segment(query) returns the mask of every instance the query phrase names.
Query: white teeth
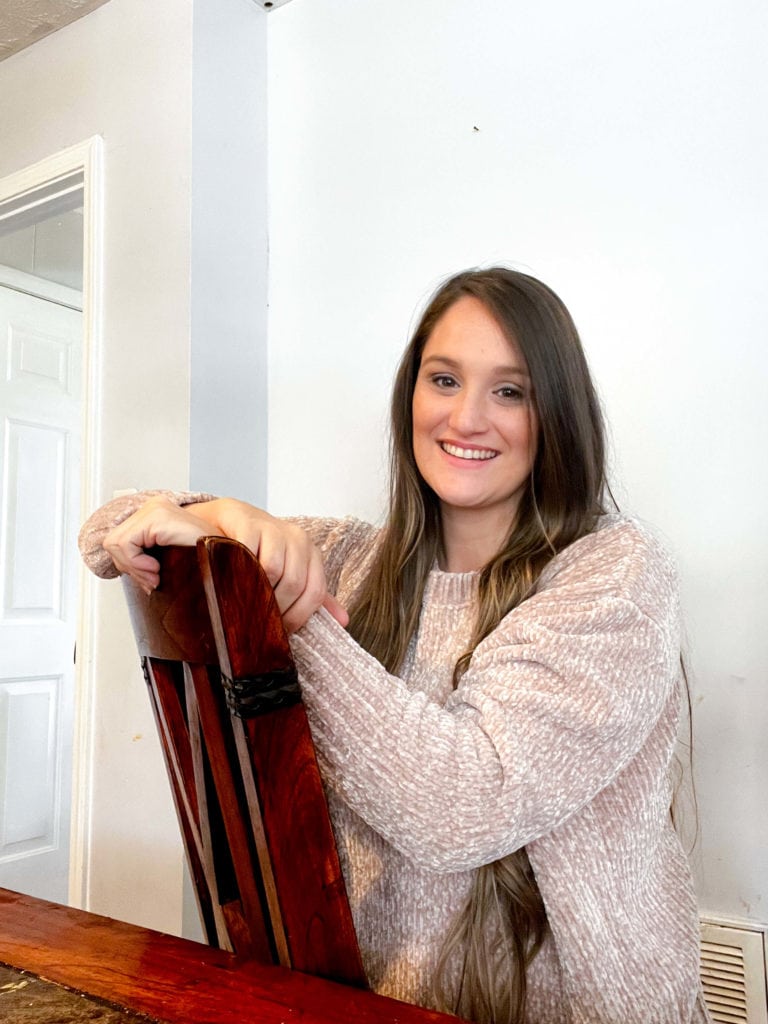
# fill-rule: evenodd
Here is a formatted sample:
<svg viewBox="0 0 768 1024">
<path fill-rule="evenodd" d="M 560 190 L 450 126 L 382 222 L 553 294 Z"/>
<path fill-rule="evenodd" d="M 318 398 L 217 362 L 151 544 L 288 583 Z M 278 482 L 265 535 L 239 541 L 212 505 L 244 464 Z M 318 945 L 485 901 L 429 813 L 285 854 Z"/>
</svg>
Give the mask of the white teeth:
<svg viewBox="0 0 768 1024">
<path fill-rule="evenodd" d="M 452 455 L 463 459 L 478 460 L 488 460 L 497 456 L 498 452 L 486 449 L 466 449 L 447 443 L 441 443 L 443 450 Z"/>
</svg>

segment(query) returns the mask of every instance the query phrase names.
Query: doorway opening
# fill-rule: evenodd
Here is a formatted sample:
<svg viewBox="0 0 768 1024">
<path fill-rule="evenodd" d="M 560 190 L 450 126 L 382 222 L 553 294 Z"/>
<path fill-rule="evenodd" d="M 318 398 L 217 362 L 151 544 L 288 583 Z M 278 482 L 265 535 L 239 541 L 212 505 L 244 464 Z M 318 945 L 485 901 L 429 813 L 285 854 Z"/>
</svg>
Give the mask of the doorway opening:
<svg viewBox="0 0 768 1024">
<path fill-rule="evenodd" d="M 84 633 L 76 537 L 84 506 L 90 503 L 91 445 L 95 269 L 94 225 L 97 139 L 0 182 L 0 885 L 57 902 L 79 902 L 83 889 L 90 753 L 88 741 L 89 682 L 76 666 L 75 653 Z"/>
</svg>

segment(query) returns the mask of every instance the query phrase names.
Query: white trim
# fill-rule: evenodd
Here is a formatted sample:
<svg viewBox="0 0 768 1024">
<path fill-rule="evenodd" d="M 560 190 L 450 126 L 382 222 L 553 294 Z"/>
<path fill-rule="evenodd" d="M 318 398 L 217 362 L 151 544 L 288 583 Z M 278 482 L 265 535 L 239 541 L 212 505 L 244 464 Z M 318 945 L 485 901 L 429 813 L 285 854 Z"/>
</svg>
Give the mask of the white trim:
<svg viewBox="0 0 768 1024">
<path fill-rule="evenodd" d="M 19 171 L 0 178 L 0 203 L 19 198 L 27 193 L 45 186 L 63 177 L 82 170 L 86 173 L 91 160 L 90 149 L 96 144 L 102 145 L 100 137 L 95 136 L 85 142 L 72 146 Z"/>
<path fill-rule="evenodd" d="M 103 276 L 103 146 L 101 137 L 95 136 L 81 146 L 81 159 L 84 172 L 83 327 L 84 331 L 83 368 L 84 411 L 81 476 L 81 520 L 96 507 L 98 500 L 97 481 L 100 477 L 97 439 L 101 414 L 100 378 L 102 347 Z M 94 578 L 81 563 L 81 576 L 73 747 L 73 790 L 70 859 L 70 903 L 85 906 L 90 884 L 91 806 L 94 753 L 93 728 L 95 693 L 96 689 L 93 667 L 95 587 Z"/>
<path fill-rule="evenodd" d="M 13 231 L 38 220 L 38 211 L 41 206 L 48 216 L 53 216 L 68 209 L 74 209 L 81 205 L 80 195 L 83 183 L 83 172 L 79 167 L 76 171 L 59 176 L 42 187 L 31 188 L 4 200 L 0 204 L 0 232 Z"/>
<path fill-rule="evenodd" d="M 96 440 L 99 420 L 99 370 L 101 351 L 103 200 L 102 164 L 102 138 L 95 136 L 0 180 L 0 204 L 20 197 L 67 175 L 83 171 L 84 258 L 82 303 L 83 315 L 83 428 L 80 498 L 81 519 L 96 506 L 98 473 Z M 77 636 L 77 663 L 75 671 L 75 689 L 69 903 L 78 906 L 84 905 L 88 888 L 90 862 L 91 798 L 93 767 L 93 705 L 95 690 L 93 671 L 93 579 L 82 566 Z"/>
<path fill-rule="evenodd" d="M 77 311 L 83 311 L 83 293 L 73 288 L 28 273 L 7 265 L 0 263 L 0 286 L 4 286 L 22 293 L 40 298 Z"/>
</svg>

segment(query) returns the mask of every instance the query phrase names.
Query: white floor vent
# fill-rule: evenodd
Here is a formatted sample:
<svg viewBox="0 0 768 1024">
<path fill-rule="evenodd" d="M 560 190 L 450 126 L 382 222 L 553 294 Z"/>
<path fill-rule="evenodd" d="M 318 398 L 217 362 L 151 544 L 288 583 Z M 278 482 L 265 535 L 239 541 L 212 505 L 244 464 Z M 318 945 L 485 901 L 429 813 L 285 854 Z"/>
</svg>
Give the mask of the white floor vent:
<svg viewBox="0 0 768 1024">
<path fill-rule="evenodd" d="M 766 933 L 758 927 L 714 918 L 701 918 L 701 973 L 706 1003 L 715 1024 L 768 1024 L 768 1000 L 766 980 Z"/>
</svg>

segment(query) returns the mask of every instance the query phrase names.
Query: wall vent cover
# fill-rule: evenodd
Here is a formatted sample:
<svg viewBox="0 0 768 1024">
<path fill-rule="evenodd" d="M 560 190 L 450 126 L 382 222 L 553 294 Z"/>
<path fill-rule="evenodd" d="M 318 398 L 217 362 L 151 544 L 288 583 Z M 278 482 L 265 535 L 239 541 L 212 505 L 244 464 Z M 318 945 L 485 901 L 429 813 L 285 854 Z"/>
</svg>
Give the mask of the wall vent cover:
<svg viewBox="0 0 768 1024">
<path fill-rule="evenodd" d="M 733 923 L 714 918 L 701 918 L 701 974 L 705 999 L 713 1020 L 717 1024 L 768 1024 L 768 1001 L 766 981 L 766 963 L 765 932 L 758 927 L 742 923 Z"/>
</svg>

